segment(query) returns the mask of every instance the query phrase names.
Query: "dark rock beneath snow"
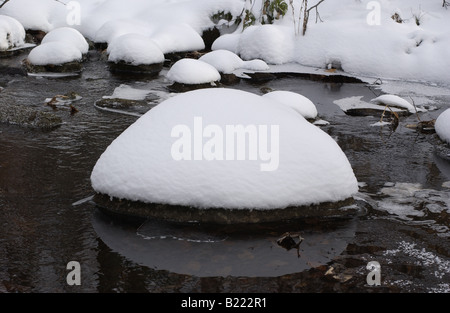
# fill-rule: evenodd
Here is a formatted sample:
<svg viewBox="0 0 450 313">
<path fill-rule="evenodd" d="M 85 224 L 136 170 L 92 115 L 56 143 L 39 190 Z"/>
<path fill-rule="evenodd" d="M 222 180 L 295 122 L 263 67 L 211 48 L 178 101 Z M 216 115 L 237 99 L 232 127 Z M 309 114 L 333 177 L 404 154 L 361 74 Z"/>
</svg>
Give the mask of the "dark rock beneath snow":
<svg viewBox="0 0 450 313">
<path fill-rule="evenodd" d="M 234 85 L 239 83 L 241 79 L 234 74 L 227 74 L 221 73 L 221 80 L 220 82 L 225 85 Z"/>
<path fill-rule="evenodd" d="M 251 224 L 271 222 L 276 222 L 300 219 L 330 218 L 335 219 L 354 217 L 359 211 L 356 207 L 351 206 L 354 202 L 353 198 L 333 203 L 324 203 L 315 205 L 295 207 L 290 207 L 281 209 L 263 210 L 228 209 L 216 208 L 204 209 L 191 207 L 160 204 L 153 204 L 116 199 L 104 194 L 98 194 L 93 198 L 99 208 L 108 213 L 142 219 L 153 218 L 177 222 L 189 222 L 196 221 L 204 223 L 221 224 Z"/>
<path fill-rule="evenodd" d="M 344 111 L 347 115 L 352 116 L 380 116 L 380 118 L 383 113 L 384 109 L 384 107 L 380 106 L 380 109 L 370 108 L 354 108 Z M 408 116 L 412 114 L 407 110 L 401 110 L 395 112 L 400 116 Z M 395 115 L 388 109 L 387 109 L 384 115 L 387 117 L 392 117 Z"/>
<path fill-rule="evenodd" d="M 117 63 L 109 62 L 109 68 L 112 73 L 123 74 L 131 74 L 151 76 L 157 76 L 163 68 L 164 63 L 149 64 L 133 65 L 123 61 Z"/>
<path fill-rule="evenodd" d="M 198 89 L 215 88 L 220 86 L 219 82 L 206 83 L 202 84 L 184 84 L 175 82 L 171 85 L 167 87 L 171 92 L 180 93 L 196 90 Z"/>
<path fill-rule="evenodd" d="M 107 98 L 109 99 L 102 99 L 95 102 L 95 105 L 99 107 L 105 108 L 120 109 L 127 109 L 136 106 L 142 106 L 147 105 L 147 102 L 143 100 L 132 100 L 115 98 L 111 99 Z"/>
<path fill-rule="evenodd" d="M 30 63 L 28 59 L 24 61 L 24 65 L 29 73 L 41 73 L 45 72 L 58 73 L 81 73 L 82 69 L 82 66 L 81 61 L 82 60 L 69 62 L 62 64 L 37 65 Z"/>
</svg>

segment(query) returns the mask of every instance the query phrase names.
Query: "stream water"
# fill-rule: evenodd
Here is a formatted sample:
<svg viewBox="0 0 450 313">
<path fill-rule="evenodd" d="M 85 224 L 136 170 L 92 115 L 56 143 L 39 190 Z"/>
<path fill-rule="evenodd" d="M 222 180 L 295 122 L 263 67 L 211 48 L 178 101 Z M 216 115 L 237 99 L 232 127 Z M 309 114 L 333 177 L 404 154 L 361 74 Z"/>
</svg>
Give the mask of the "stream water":
<svg viewBox="0 0 450 313">
<path fill-rule="evenodd" d="M 89 197 L 94 194 L 90 184 L 90 173 L 101 154 L 116 137 L 135 121 L 137 117 L 97 109 L 93 104 L 104 96 L 110 96 L 121 84 L 149 91 L 150 104 L 128 110 L 134 114 L 145 112 L 169 95 L 168 84 L 162 75 L 154 79 L 132 79 L 112 75 L 98 53 L 92 52 L 80 77 L 57 79 L 4 74 L 0 77 L 0 106 L 17 104 L 55 113 L 63 119 L 63 125 L 51 131 L 43 131 L 0 123 L 0 292 L 356 292 L 450 292 L 450 162 L 440 157 L 435 148 L 440 144 L 435 134 L 423 134 L 405 125 L 417 123 L 417 116 L 402 117 L 395 133 L 388 127 L 371 127 L 381 116 L 363 117 L 347 116 L 333 101 L 347 97 L 362 96 L 368 101 L 381 93 L 363 84 L 324 83 L 289 75 L 265 82 L 255 83 L 244 80 L 232 87 L 262 95 L 261 87 L 299 92 L 312 100 L 317 106 L 320 117 L 331 124 L 321 128 L 335 138 L 349 159 L 360 184 L 360 192 L 355 199 L 361 214 L 346 220 L 310 220 L 241 227 L 211 227 L 207 225 L 176 225 L 155 221 L 140 222 L 118 220 L 99 211 Z M 432 103 L 437 108 L 421 115 L 422 120 L 435 119 L 450 103 L 450 94 L 428 93 L 435 86 L 412 87 L 409 91 L 420 100 Z M 67 105 L 61 105 L 54 110 L 45 104 L 45 99 L 75 91 L 83 98 L 73 103 L 79 112 L 73 115 Z M 380 287 L 371 287 L 366 284 L 367 263 L 375 260 L 381 264 L 382 283 Z M 277 244 L 277 240 L 284 232 L 299 232 L 304 239 L 298 249 L 287 250 Z M 81 263 L 81 286 L 69 286 L 66 281 L 67 272 L 66 266 L 71 260 Z M 8 59 L 7 67 L 25 56 Z"/>
</svg>

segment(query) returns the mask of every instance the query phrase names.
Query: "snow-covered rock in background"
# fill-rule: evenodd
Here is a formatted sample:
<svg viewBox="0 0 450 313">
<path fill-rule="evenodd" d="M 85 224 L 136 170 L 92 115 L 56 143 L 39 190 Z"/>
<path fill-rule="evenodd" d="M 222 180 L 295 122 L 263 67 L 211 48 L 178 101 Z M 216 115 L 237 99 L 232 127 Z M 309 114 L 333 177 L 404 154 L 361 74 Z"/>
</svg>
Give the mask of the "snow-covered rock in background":
<svg viewBox="0 0 450 313">
<path fill-rule="evenodd" d="M 291 28 L 282 26 L 270 25 L 262 25 L 260 26 L 251 26 L 245 29 L 241 36 L 237 49 L 237 53 L 243 60 L 261 59 L 270 64 L 281 64 L 293 61 L 295 47 L 294 42 L 295 37 Z"/>
<path fill-rule="evenodd" d="M 371 100 L 371 102 L 375 103 L 375 104 L 393 107 L 395 107 L 408 110 L 411 113 L 415 113 L 416 109 L 421 112 L 426 111 L 425 109 L 417 107 L 416 108 L 410 103 L 404 99 L 398 96 L 394 95 L 383 95 L 378 97 Z"/>
<path fill-rule="evenodd" d="M 39 46 L 38 46 L 31 51 L 28 57 L 28 61 L 33 65 L 43 66 L 48 65 L 60 65 L 71 62 L 78 62 L 82 60 L 82 54 L 80 50 L 75 46 L 66 42 L 61 42 L 48 42 Z"/>
<path fill-rule="evenodd" d="M 78 48 L 82 54 L 87 54 L 89 50 L 89 45 L 84 37 L 80 32 L 73 28 L 67 27 L 60 27 L 62 28 L 57 28 L 53 30 L 46 34 L 41 43 L 44 44 L 50 42 L 58 42 L 67 43 L 68 45 L 72 45 Z"/>
<path fill-rule="evenodd" d="M 109 55 L 108 61 L 117 63 L 122 61 L 132 65 L 142 65 L 159 64 L 165 61 L 164 55 L 157 45 L 149 38 L 139 34 L 127 34 L 116 38 L 109 45 L 107 51 Z"/>
<path fill-rule="evenodd" d="M 201 36 L 191 27 L 187 24 L 176 24 L 172 25 L 167 25 L 161 26 L 156 29 L 151 37 L 154 41 L 160 48 L 164 54 L 170 53 L 192 51 L 203 50 L 205 46 L 204 42 Z"/>
<path fill-rule="evenodd" d="M 189 206 L 200 208 L 249 209 L 272 209 L 340 201 L 352 197 L 358 190 L 358 185 L 349 161 L 336 142 L 327 134 L 307 121 L 300 115 L 284 105 L 248 92 L 222 88 L 216 89 L 204 89 L 181 94 L 163 102 L 144 115 L 117 138 L 106 150 L 95 165 L 91 177 L 92 186 L 96 192 L 120 199 L 145 202 Z M 222 141 L 231 139 L 226 135 L 226 130 L 230 125 L 253 126 L 260 136 L 267 135 L 266 147 L 263 140 L 253 142 L 259 151 L 259 159 L 252 160 L 249 156 L 240 161 L 225 156 L 237 155 L 226 150 Z M 263 166 L 271 167 L 271 171 L 262 171 Z M 178 153 L 183 153 L 185 159 L 179 160 Z M 180 141 L 187 145 L 180 150 Z"/>
<path fill-rule="evenodd" d="M 212 50 L 227 50 L 236 53 L 238 53 L 238 49 L 240 38 L 240 33 L 234 33 L 232 34 L 225 34 L 221 36 L 217 39 L 214 42 L 212 46 Z"/>
<path fill-rule="evenodd" d="M 231 73 L 237 69 L 246 69 L 250 70 L 259 71 L 268 70 L 269 66 L 264 61 L 260 60 L 243 61 L 241 58 L 232 52 L 227 50 L 216 50 L 206 54 L 202 56 L 199 60 L 209 64 L 215 67 L 219 72 L 227 74 Z"/>
<path fill-rule="evenodd" d="M 317 117 L 318 113 L 317 109 L 313 102 L 309 99 L 302 95 L 297 93 L 286 91 L 273 91 L 262 96 L 268 98 L 272 100 L 283 104 L 293 109 L 307 119 L 314 119 Z"/>
<path fill-rule="evenodd" d="M 11 17 L 3 15 L 0 15 L 0 50 L 6 50 L 24 45 L 25 35 L 25 31 L 23 26 L 15 19 Z"/>
<path fill-rule="evenodd" d="M 108 21 L 101 26 L 97 31 L 94 36 L 93 41 L 99 43 L 111 43 L 114 39 L 122 36 L 128 34 L 135 34 L 150 35 L 151 31 L 148 24 L 144 23 L 134 20 L 129 20 L 121 19 L 119 20 L 114 20 Z"/>
<path fill-rule="evenodd" d="M 450 109 L 448 109 L 442 113 L 437 119 L 435 124 L 435 128 L 436 132 L 441 139 L 449 144 L 450 144 Z"/>
<path fill-rule="evenodd" d="M 182 59 L 175 63 L 172 67 L 167 74 L 167 78 L 172 81 L 177 83 L 190 85 L 205 84 L 220 81 L 221 77 L 219 72 L 211 65 L 207 63 L 197 60 L 193 59 Z"/>
</svg>

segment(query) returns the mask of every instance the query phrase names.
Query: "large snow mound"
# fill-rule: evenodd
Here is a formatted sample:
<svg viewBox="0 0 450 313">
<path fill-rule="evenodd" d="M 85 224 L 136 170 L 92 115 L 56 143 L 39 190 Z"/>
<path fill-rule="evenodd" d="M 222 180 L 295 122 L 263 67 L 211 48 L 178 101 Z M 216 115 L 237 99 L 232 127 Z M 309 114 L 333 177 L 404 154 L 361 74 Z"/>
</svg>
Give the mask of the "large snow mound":
<svg viewBox="0 0 450 313">
<path fill-rule="evenodd" d="M 297 93 L 286 91 L 274 91 L 264 95 L 263 97 L 269 98 L 273 100 L 281 103 L 286 105 L 301 114 L 304 118 L 309 119 L 314 119 L 317 117 L 318 113 L 317 109 L 313 102 L 309 99 L 302 95 Z"/>
<path fill-rule="evenodd" d="M 441 139 L 449 144 L 450 144 L 450 109 L 448 109 L 442 113 L 437 119 L 435 124 L 435 128 L 436 132 Z"/>
<path fill-rule="evenodd" d="M 304 119 L 301 115 L 284 105 L 251 93 L 231 89 L 211 88 L 180 94 L 163 102 L 145 114 L 113 141 L 97 162 L 91 175 L 92 185 L 96 192 L 122 199 L 152 203 L 191 206 L 199 208 L 258 209 L 270 209 L 333 202 L 347 199 L 358 191 L 358 184 L 348 159 L 334 140 L 327 134 Z M 247 141 L 239 143 L 242 138 Z"/>
<path fill-rule="evenodd" d="M 149 38 L 139 34 L 127 34 L 116 38 L 109 44 L 107 51 L 109 55 L 108 61 L 116 63 L 122 61 L 134 65 L 144 65 L 163 63 L 165 59 L 164 55 L 157 45 Z"/>
<path fill-rule="evenodd" d="M 89 45 L 83 35 L 77 30 L 73 28 L 67 27 L 62 27 L 53 30 L 46 34 L 42 41 L 42 45 L 49 42 L 65 42 L 69 44 L 73 45 L 79 49 L 82 54 L 87 54 L 89 50 Z"/>
<path fill-rule="evenodd" d="M 239 56 L 232 52 L 227 50 L 216 50 L 206 54 L 202 56 L 199 60 L 209 64 L 215 67 L 219 72 L 227 74 L 231 73 L 237 69 L 246 69 L 256 71 L 261 71 L 268 70 L 269 66 L 264 61 L 260 60 L 243 61 Z"/>
<path fill-rule="evenodd" d="M 183 59 L 176 62 L 171 68 L 167 74 L 168 79 L 178 83 L 185 84 L 200 84 L 211 83 L 216 81 L 220 81 L 221 77 L 220 73 L 211 65 L 207 63 L 197 60 L 193 59 Z"/>
<path fill-rule="evenodd" d="M 11 48 L 18 47 L 24 45 L 25 35 L 25 31 L 23 26 L 15 19 L 11 17 L 3 15 L 0 15 L 0 50 L 7 50 Z"/>
<path fill-rule="evenodd" d="M 28 60 L 31 64 L 40 66 L 49 65 L 59 65 L 75 61 L 82 61 L 82 54 L 80 50 L 75 46 L 66 42 L 48 42 L 38 46 L 31 51 L 28 57 Z"/>
</svg>

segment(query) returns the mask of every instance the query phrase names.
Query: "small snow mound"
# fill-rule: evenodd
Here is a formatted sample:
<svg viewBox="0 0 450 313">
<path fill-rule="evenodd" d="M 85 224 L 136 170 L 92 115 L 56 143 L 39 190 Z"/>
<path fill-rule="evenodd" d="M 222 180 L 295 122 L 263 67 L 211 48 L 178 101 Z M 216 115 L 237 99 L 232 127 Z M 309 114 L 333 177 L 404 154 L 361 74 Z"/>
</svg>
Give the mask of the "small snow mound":
<svg viewBox="0 0 450 313">
<path fill-rule="evenodd" d="M 75 61 L 82 61 L 82 54 L 77 47 L 66 42 L 48 42 L 33 49 L 28 56 L 28 60 L 31 64 L 40 66 L 51 65 L 59 65 Z"/>
<path fill-rule="evenodd" d="M 0 15 L 0 50 L 6 50 L 24 45 L 25 36 L 25 32 L 24 28 L 20 22 L 13 18 L 5 15 Z"/>
<path fill-rule="evenodd" d="M 264 60 L 254 59 L 256 60 L 244 61 L 243 60 L 243 64 L 242 68 L 253 71 L 263 71 L 268 70 L 270 69 L 266 62 L 262 61 Z"/>
<path fill-rule="evenodd" d="M 209 64 L 215 67 L 219 72 L 227 74 L 231 73 L 237 69 L 246 69 L 256 71 L 268 70 L 269 67 L 264 61 L 260 60 L 243 61 L 239 56 L 232 52 L 227 50 L 216 50 L 203 55 L 199 60 Z"/>
<path fill-rule="evenodd" d="M 121 61 L 134 65 L 140 65 L 147 64 L 145 65 L 163 63 L 165 59 L 164 55 L 157 45 L 149 38 L 139 34 L 128 34 L 115 38 L 108 47 L 109 58 L 107 59 L 111 62 L 117 63 Z"/>
<path fill-rule="evenodd" d="M 182 59 L 174 64 L 167 74 L 167 78 L 172 81 L 183 84 L 187 84 L 191 85 L 200 84 L 212 83 L 213 82 L 220 81 L 221 77 L 220 73 L 218 72 L 216 68 L 209 64 L 198 60 L 192 59 Z"/>
<path fill-rule="evenodd" d="M 435 124 L 435 128 L 436 132 L 441 139 L 449 144 L 450 144 L 450 109 L 448 109 L 442 113 L 437 119 Z"/>
<path fill-rule="evenodd" d="M 148 112 L 121 134 L 106 150 L 98 160 L 91 175 L 91 183 L 96 192 L 120 199 L 143 202 L 190 206 L 203 209 L 210 208 L 241 209 L 275 209 L 345 200 L 353 196 L 358 190 L 358 184 L 348 159 L 333 138 L 287 107 L 264 97 L 238 90 L 208 88 L 180 94 L 163 102 Z M 234 144 L 236 136 L 246 140 L 248 144 L 237 148 Z"/>
<path fill-rule="evenodd" d="M 313 102 L 304 96 L 297 93 L 286 91 L 273 91 L 262 96 L 268 98 L 288 106 L 290 107 L 302 115 L 305 119 L 314 119 L 317 117 L 318 113 L 317 109 Z"/>
<path fill-rule="evenodd" d="M 89 49 L 89 45 L 84 37 L 80 32 L 73 28 L 67 27 L 62 27 L 53 30 L 46 34 L 42 41 L 42 45 L 49 42 L 65 42 L 69 44 L 73 45 L 79 49 L 82 54 L 88 53 Z"/>
<path fill-rule="evenodd" d="M 243 60 L 233 52 L 226 50 L 217 50 L 208 53 L 202 56 L 199 60 L 209 64 L 216 68 L 219 72 L 223 73 L 228 74 L 232 72 L 237 68 L 241 68 L 243 64 Z"/>
<path fill-rule="evenodd" d="M 398 96 L 394 95 L 383 95 L 371 100 L 371 102 L 372 102 L 379 105 L 386 105 L 399 108 L 406 109 L 411 113 L 415 113 L 416 111 L 415 107 L 407 101 L 404 99 Z M 418 108 L 417 107 L 417 111 L 425 111 L 424 109 Z"/>
</svg>

